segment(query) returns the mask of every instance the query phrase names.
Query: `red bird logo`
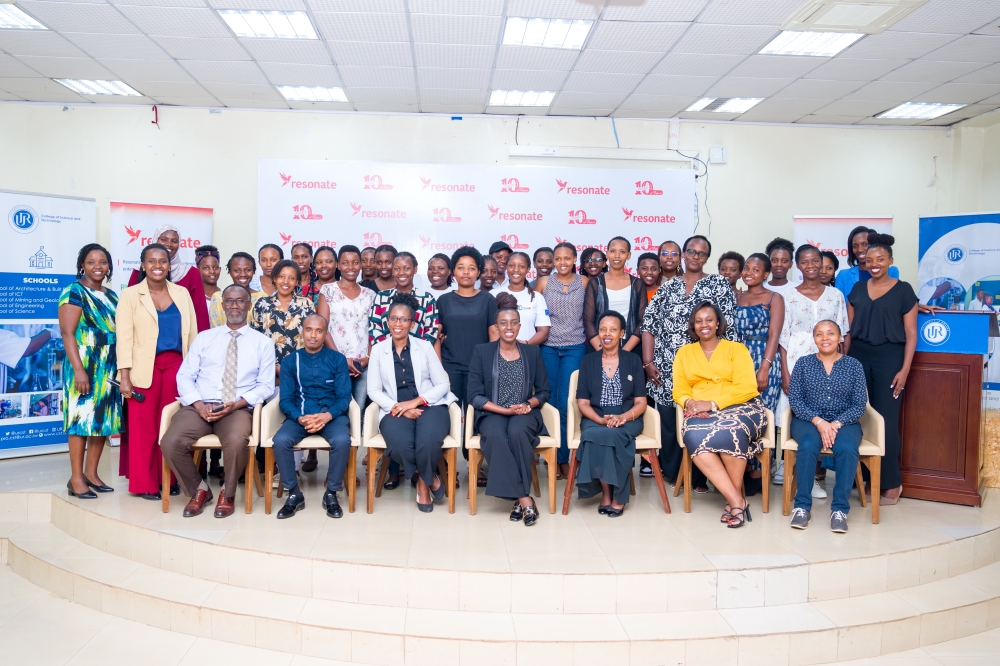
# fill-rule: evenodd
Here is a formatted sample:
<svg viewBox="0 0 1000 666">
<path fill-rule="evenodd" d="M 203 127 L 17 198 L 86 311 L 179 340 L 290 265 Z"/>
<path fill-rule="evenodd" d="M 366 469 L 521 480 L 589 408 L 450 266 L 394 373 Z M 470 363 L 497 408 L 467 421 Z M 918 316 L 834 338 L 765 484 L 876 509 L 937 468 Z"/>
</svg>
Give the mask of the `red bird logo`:
<svg viewBox="0 0 1000 666">
<path fill-rule="evenodd" d="M 633 210 L 630 210 L 623 207 L 622 210 L 625 216 L 624 221 L 626 221 L 631 218 L 632 214 L 633 214 Z"/>
<path fill-rule="evenodd" d="M 134 230 L 126 224 L 125 229 L 128 234 L 130 238 L 127 244 L 128 245 L 137 240 L 138 240 L 141 233 L 141 229 Z"/>
<path fill-rule="evenodd" d="M 420 180 L 421 180 L 423 184 L 423 188 L 421 189 L 426 189 L 431 183 L 432 179 L 421 177 L 420 176 Z"/>
<path fill-rule="evenodd" d="M 352 213 L 352 217 L 357 215 L 361 210 L 363 205 L 351 203 L 350 204 L 354 212 Z"/>
<path fill-rule="evenodd" d="M 425 237 L 421 235 L 420 234 L 419 238 L 422 243 L 422 248 L 427 247 L 430 243 L 432 239 L 429 237 Z"/>
<path fill-rule="evenodd" d="M 557 236 L 555 238 L 557 244 L 567 242 L 566 239 L 561 238 Z"/>
<path fill-rule="evenodd" d="M 559 187 L 559 192 L 561 192 L 567 187 L 568 183 L 568 181 L 562 181 L 557 178 L 556 181 Z"/>
<path fill-rule="evenodd" d="M 291 180 L 292 176 L 290 175 L 286 175 L 283 173 L 279 172 L 279 176 L 280 176 L 283 182 L 282 183 L 282 187 L 283 187 L 288 184 Z"/>
<path fill-rule="evenodd" d="M 499 207 L 495 207 L 488 205 L 488 207 L 491 213 L 490 218 L 492 218 L 496 216 L 500 210 Z"/>
<path fill-rule="evenodd" d="M 288 244 L 292 239 L 292 234 L 286 234 L 279 232 L 280 237 L 281 237 L 283 242 L 282 243 L 283 246 Z"/>
</svg>

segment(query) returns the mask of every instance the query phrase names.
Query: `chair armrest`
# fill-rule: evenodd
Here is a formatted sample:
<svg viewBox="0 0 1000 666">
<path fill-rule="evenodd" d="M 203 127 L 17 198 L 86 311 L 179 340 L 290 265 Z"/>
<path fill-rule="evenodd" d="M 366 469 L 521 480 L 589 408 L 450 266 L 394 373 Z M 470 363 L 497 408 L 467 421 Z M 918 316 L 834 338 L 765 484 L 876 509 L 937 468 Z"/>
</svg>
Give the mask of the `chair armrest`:
<svg viewBox="0 0 1000 666">
<path fill-rule="evenodd" d="M 252 429 L 250 438 L 247 445 L 251 448 L 254 448 L 260 444 L 261 421 L 263 408 L 263 403 L 258 403 L 253 406 L 252 425 Z"/>
<path fill-rule="evenodd" d="M 660 414 L 656 408 L 647 404 L 643 417 L 644 421 L 642 435 L 652 438 L 662 447 Z"/>
<path fill-rule="evenodd" d="M 765 438 L 769 443 L 771 448 L 775 448 L 775 416 L 772 410 L 766 408 L 766 425 Z"/>
<path fill-rule="evenodd" d="M 561 434 L 560 419 L 560 415 L 557 408 L 549 402 L 542 406 L 541 411 L 544 425 L 549 436 L 559 441 Z"/>
<path fill-rule="evenodd" d="M 782 413 L 781 418 L 780 448 L 784 448 L 784 443 L 791 437 L 790 432 L 791 412 L 790 407 L 785 407 Z"/>
<path fill-rule="evenodd" d="M 885 427 L 884 418 L 869 404 L 867 404 L 865 413 L 860 420 L 864 438 L 871 442 L 879 447 L 881 451 L 881 455 L 885 456 Z"/>
<path fill-rule="evenodd" d="M 362 417 L 361 410 L 356 401 L 352 398 L 349 403 L 349 407 L 348 412 L 350 428 L 350 435 L 354 446 L 361 444 L 361 427 Z"/>
<path fill-rule="evenodd" d="M 261 413 L 261 445 L 267 447 L 271 447 L 273 443 L 273 438 L 280 426 L 284 422 L 285 417 L 280 408 L 279 400 L 275 399 L 265 405 Z"/>
<path fill-rule="evenodd" d="M 378 434 L 378 416 L 380 409 L 379 405 L 373 402 L 364 410 L 364 423 L 362 445 L 367 447 L 367 442 L 373 437 Z"/>
<path fill-rule="evenodd" d="M 458 444 L 460 448 L 463 442 L 462 435 L 462 416 L 461 409 L 458 402 L 453 402 L 448 405 L 450 420 L 450 435 Z"/>
<path fill-rule="evenodd" d="M 675 405 L 677 443 L 681 448 L 685 448 L 683 437 L 683 430 L 684 422 L 683 409 L 679 408 L 679 406 Z"/>
<path fill-rule="evenodd" d="M 159 440 L 161 442 L 166 433 L 173 416 L 178 413 L 181 407 L 179 401 L 175 401 L 164 407 L 161 413 L 161 420 L 159 436 Z"/>
<path fill-rule="evenodd" d="M 474 415 L 475 411 L 472 404 L 467 405 L 464 430 L 464 441 L 469 442 L 473 436 L 474 428 Z"/>
</svg>

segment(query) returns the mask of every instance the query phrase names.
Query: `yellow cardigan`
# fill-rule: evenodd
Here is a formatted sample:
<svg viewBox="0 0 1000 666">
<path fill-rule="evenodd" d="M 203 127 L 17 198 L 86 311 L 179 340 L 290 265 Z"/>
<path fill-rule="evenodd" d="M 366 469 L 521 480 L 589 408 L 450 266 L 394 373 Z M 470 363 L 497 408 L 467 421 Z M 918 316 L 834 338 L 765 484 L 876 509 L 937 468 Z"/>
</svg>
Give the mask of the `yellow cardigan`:
<svg viewBox="0 0 1000 666">
<path fill-rule="evenodd" d="M 673 364 L 673 399 L 681 408 L 688 399 L 703 401 L 714 401 L 720 409 L 744 403 L 759 395 L 753 361 L 748 350 L 743 344 L 721 339 L 710 360 L 706 359 L 705 355 L 698 342 L 685 345 L 677 351 Z"/>
</svg>

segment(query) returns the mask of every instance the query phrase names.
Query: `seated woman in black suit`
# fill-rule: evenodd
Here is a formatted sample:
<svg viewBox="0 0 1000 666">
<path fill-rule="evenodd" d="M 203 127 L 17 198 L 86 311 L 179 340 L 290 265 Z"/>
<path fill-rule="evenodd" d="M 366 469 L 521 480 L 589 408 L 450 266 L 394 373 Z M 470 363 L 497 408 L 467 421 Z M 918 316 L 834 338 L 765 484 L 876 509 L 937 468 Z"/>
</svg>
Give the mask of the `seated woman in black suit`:
<svg viewBox="0 0 1000 666">
<path fill-rule="evenodd" d="M 609 310 L 600 317 L 597 337 L 601 346 L 601 354 L 586 354 L 580 364 L 576 399 L 582 416 L 580 445 L 576 453 L 579 469 L 576 484 L 579 498 L 589 498 L 601 493 L 602 498 L 597 512 L 613 517 L 621 516 L 630 494 L 629 474 L 634 464 L 636 438 L 643 430 L 643 417 L 647 403 L 646 392 L 646 378 L 640 357 L 619 348 L 626 333 L 626 321 L 620 313 Z"/>
<path fill-rule="evenodd" d="M 468 379 L 468 402 L 475 407 L 475 422 L 481 437 L 482 452 L 490 468 L 486 490 L 487 495 L 515 501 L 509 519 L 531 526 L 538 520 L 538 510 L 530 494 L 532 482 L 533 454 L 543 428 L 541 408 L 550 396 L 547 374 L 537 346 L 517 342 L 520 325 L 517 299 L 509 293 L 499 293 L 496 298 L 496 323 L 500 336 L 499 341 L 476 345 L 473 352 Z"/>
</svg>

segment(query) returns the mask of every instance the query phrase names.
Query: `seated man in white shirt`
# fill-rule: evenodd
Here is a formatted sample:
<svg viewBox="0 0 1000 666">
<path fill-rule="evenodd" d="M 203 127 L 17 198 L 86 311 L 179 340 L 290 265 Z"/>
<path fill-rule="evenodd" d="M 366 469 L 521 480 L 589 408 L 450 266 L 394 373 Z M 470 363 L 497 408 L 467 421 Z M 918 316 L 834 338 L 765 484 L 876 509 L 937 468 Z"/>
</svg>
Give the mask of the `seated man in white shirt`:
<svg viewBox="0 0 1000 666">
<path fill-rule="evenodd" d="M 246 466 L 249 453 L 248 442 L 251 433 L 253 405 L 262 403 L 275 392 L 275 360 L 274 345 L 270 338 L 250 328 L 246 322 L 251 302 L 250 291 L 235 283 L 223 292 L 223 305 L 227 320 L 225 325 L 204 331 L 195 338 L 177 374 L 177 384 L 181 409 L 173 418 L 161 444 L 162 453 L 187 494 L 192 498 L 183 511 L 185 517 L 197 516 L 213 497 L 210 487 L 201 477 L 190 455 L 192 445 L 202 436 L 216 434 L 221 441 L 225 465 L 224 484 L 214 514 L 217 519 L 232 515 L 239 478 Z"/>
</svg>

